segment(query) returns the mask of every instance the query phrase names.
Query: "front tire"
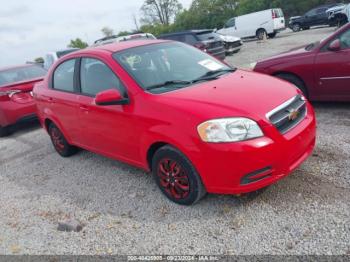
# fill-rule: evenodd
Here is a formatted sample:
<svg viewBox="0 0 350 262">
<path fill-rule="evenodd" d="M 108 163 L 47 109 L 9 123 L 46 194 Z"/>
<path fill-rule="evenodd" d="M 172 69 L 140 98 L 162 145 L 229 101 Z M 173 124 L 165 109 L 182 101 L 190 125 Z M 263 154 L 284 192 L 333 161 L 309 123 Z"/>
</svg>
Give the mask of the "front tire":
<svg viewBox="0 0 350 262">
<path fill-rule="evenodd" d="M 267 33 L 265 29 L 259 29 L 256 34 L 256 35 L 258 39 L 258 40 L 262 41 L 260 40 L 264 40 L 264 39 L 267 35 Z"/>
<path fill-rule="evenodd" d="M 301 27 L 299 23 L 294 23 L 296 24 L 293 24 L 292 28 L 293 32 L 299 32 L 301 28 Z"/>
<path fill-rule="evenodd" d="M 164 146 L 157 151 L 154 156 L 152 162 L 152 170 L 155 181 L 160 189 L 167 198 L 176 203 L 182 205 L 193 205 L 201 199 L 207 194 L 200 177 L 191 162 L 187 158 L 186 156 L 176 149 L 170 146 Z"/>
<path fill-rule="evenodd" d="M 73 155 L 77 152 L 77 148 L 69 144 L 63 134 L 59 129 L 57 126 L 52 123 L 51 123 L 48 130 L 53 145 L 58 154 L 62 156 L 63 157 L 68 157 Z"/>
<path fill-rule="evenodd" d="M 304 95 L 304 96 L 308 98 L 308 93 L 304 83 L 297 77 L 293 75 L 289 74 L 277 74 L 276 77 L 284 80 L 291 83 L 296 86 L 299 90 L 301 90 Z"/>
</svg>

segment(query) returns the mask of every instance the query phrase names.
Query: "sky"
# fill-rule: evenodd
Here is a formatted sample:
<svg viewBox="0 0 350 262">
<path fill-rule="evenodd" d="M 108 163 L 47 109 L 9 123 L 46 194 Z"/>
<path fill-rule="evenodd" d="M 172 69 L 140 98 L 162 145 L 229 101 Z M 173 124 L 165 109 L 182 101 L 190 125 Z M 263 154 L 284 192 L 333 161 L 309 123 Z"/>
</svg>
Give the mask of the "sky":
<svg viewBox="0 0 350 262">
<path fill-rule="evenodd" d="M 58 1 L 50 0 L 37 0 L 33 1 L 23 0 L 2 0 L 0 11 L 0 67 L 22 64 L 28 61 L 32 61 L 37 57 L 42 57 L 49 52 L 66 48 L 71 39 L 79 37 L 90 44 L 95 40 L 102 37 L 101 29 L 105 26 L 112 28 L 116 32 L 135 29 L 133 15 L 140 16 L 140 8 L 144 0 L 62 0 Z M 193 0 L 178 0 L 187 9 Z"/>
</svg>

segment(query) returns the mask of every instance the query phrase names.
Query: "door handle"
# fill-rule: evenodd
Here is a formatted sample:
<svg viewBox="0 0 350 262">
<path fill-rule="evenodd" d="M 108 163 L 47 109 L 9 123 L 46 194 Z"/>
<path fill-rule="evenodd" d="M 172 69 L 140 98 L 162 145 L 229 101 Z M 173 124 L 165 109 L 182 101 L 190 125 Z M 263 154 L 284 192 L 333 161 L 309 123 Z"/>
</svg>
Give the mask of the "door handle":
<svg viewBox="0 0 350 262">
<path fill-rule="evenodd" d="M 47 101 L 45 102 L 53 103 L 54 99 L 51 97 L 43 96 L 43 99 Z"/>
<path fill-rule="evenodd" d="M 85 105 L 80 105 L 79 107 L 81 111 L 88 112 L 89 110 L 87 106 Z"/>
</svg>

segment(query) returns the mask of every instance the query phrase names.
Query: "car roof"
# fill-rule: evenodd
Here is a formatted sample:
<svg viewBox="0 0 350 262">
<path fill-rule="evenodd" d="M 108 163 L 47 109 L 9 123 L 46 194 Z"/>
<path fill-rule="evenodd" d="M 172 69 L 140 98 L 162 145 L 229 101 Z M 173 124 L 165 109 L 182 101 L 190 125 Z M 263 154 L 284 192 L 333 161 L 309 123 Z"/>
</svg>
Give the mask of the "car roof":
<svg viewBox="0 0 350 262">
<path fill-rule="evenodd" d="M 129 41 L 114 43 L 99 46 L 89 47 L 73 53 L 73 54 L 86 53 L 86 51 L 102 50 L 107 51 L 113 53 L 131 48 L 149 45 L 162 43 L 169 42 L 168 40 L 136 40 L 134 41 Z"/>
<path fill-rule="evenodd" d="M 26 67 L 39 66 L 35 64 L 24 64 L 22 65 L 17 65 L 5 67 L 0 68 L 0 71 L 5 71 L 13 69 L 24 68 Z"/>
<path fill-rule="evenodd" d="M 309 10 L 312 10 L 322 8 L 333 7 L 338 5 L 342 3 L 334 3 L 332 4 L 326 4 L 318 6 L 312 9 Z"/>
<path fill-rule="evenodd" d="M 94 45 L 95 44 L 105 41 L 109 40 L 122 39 L 128 39 L 133 37 L 134 36 L 154 36 L 153 34 L 149 33 L 140 32 L 138 33 L 130 34 L 126 35 L 122 35 L 122 36 L 115 35 L 104 37 L 95 41 L 94 40 Z"/>
<path fill-rule="evenodd" d="M 214 31 L 211 29 L 200 29 L 198 30 L 190 30 L 178 32 L 171 33 L 165 34 L 160 35 L 160 37 L 167 36 L 178 35 L 191 33 L 192 35 L 193 33 L 196 34 L 207 33 L 205 32 L 210 33 Z"/>
</svg>

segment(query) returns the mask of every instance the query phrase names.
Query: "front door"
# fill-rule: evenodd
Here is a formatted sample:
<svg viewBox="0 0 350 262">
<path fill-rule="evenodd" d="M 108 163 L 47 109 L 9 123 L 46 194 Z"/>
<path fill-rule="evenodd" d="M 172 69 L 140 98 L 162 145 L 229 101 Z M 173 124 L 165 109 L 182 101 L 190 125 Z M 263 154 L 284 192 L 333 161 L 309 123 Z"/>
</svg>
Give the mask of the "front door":
<svg viewBox="0 0 350 262">
<path fill-rule="evenodd" d="M 325 99 L 329 98 L 337 100 L 346 100 L 350 99 L 350 28 L 348 30 L 342 33 L 337 37 L 331 40 L 317 55 L 315 61 L 316 74 L 316 78 L 318 89 L 318 93 L 321 99 L 323 96 Z M 329 45 L 336 39 L 339 39 L 341 44 L 341 50 L 337 51 L 332 51 L 328 50 Z"/>
<path fill-rule="evenodd" d="M 81 144 L 91 150 L 109 156 L 131 162 L 137 162 L 140 160 L 134 157 L 139 156 L 138 145 L 138 137 L 134 137 L 137 131 L 137 124 L 132 116 L 133 104 L 123 105 L 108 105 L 104 106 L 96 105 L 94 101 L 96 94 L 102 91 L 115 88 L 119 90 L 126 98 L 127 96 L 126 88 L 113 71 L 103 62 L 94 58 L 82 58 L 80 71 L 81 93 L 78 100 L 79 108 L 79 120 L 81 128 Z"/>
</svg>

